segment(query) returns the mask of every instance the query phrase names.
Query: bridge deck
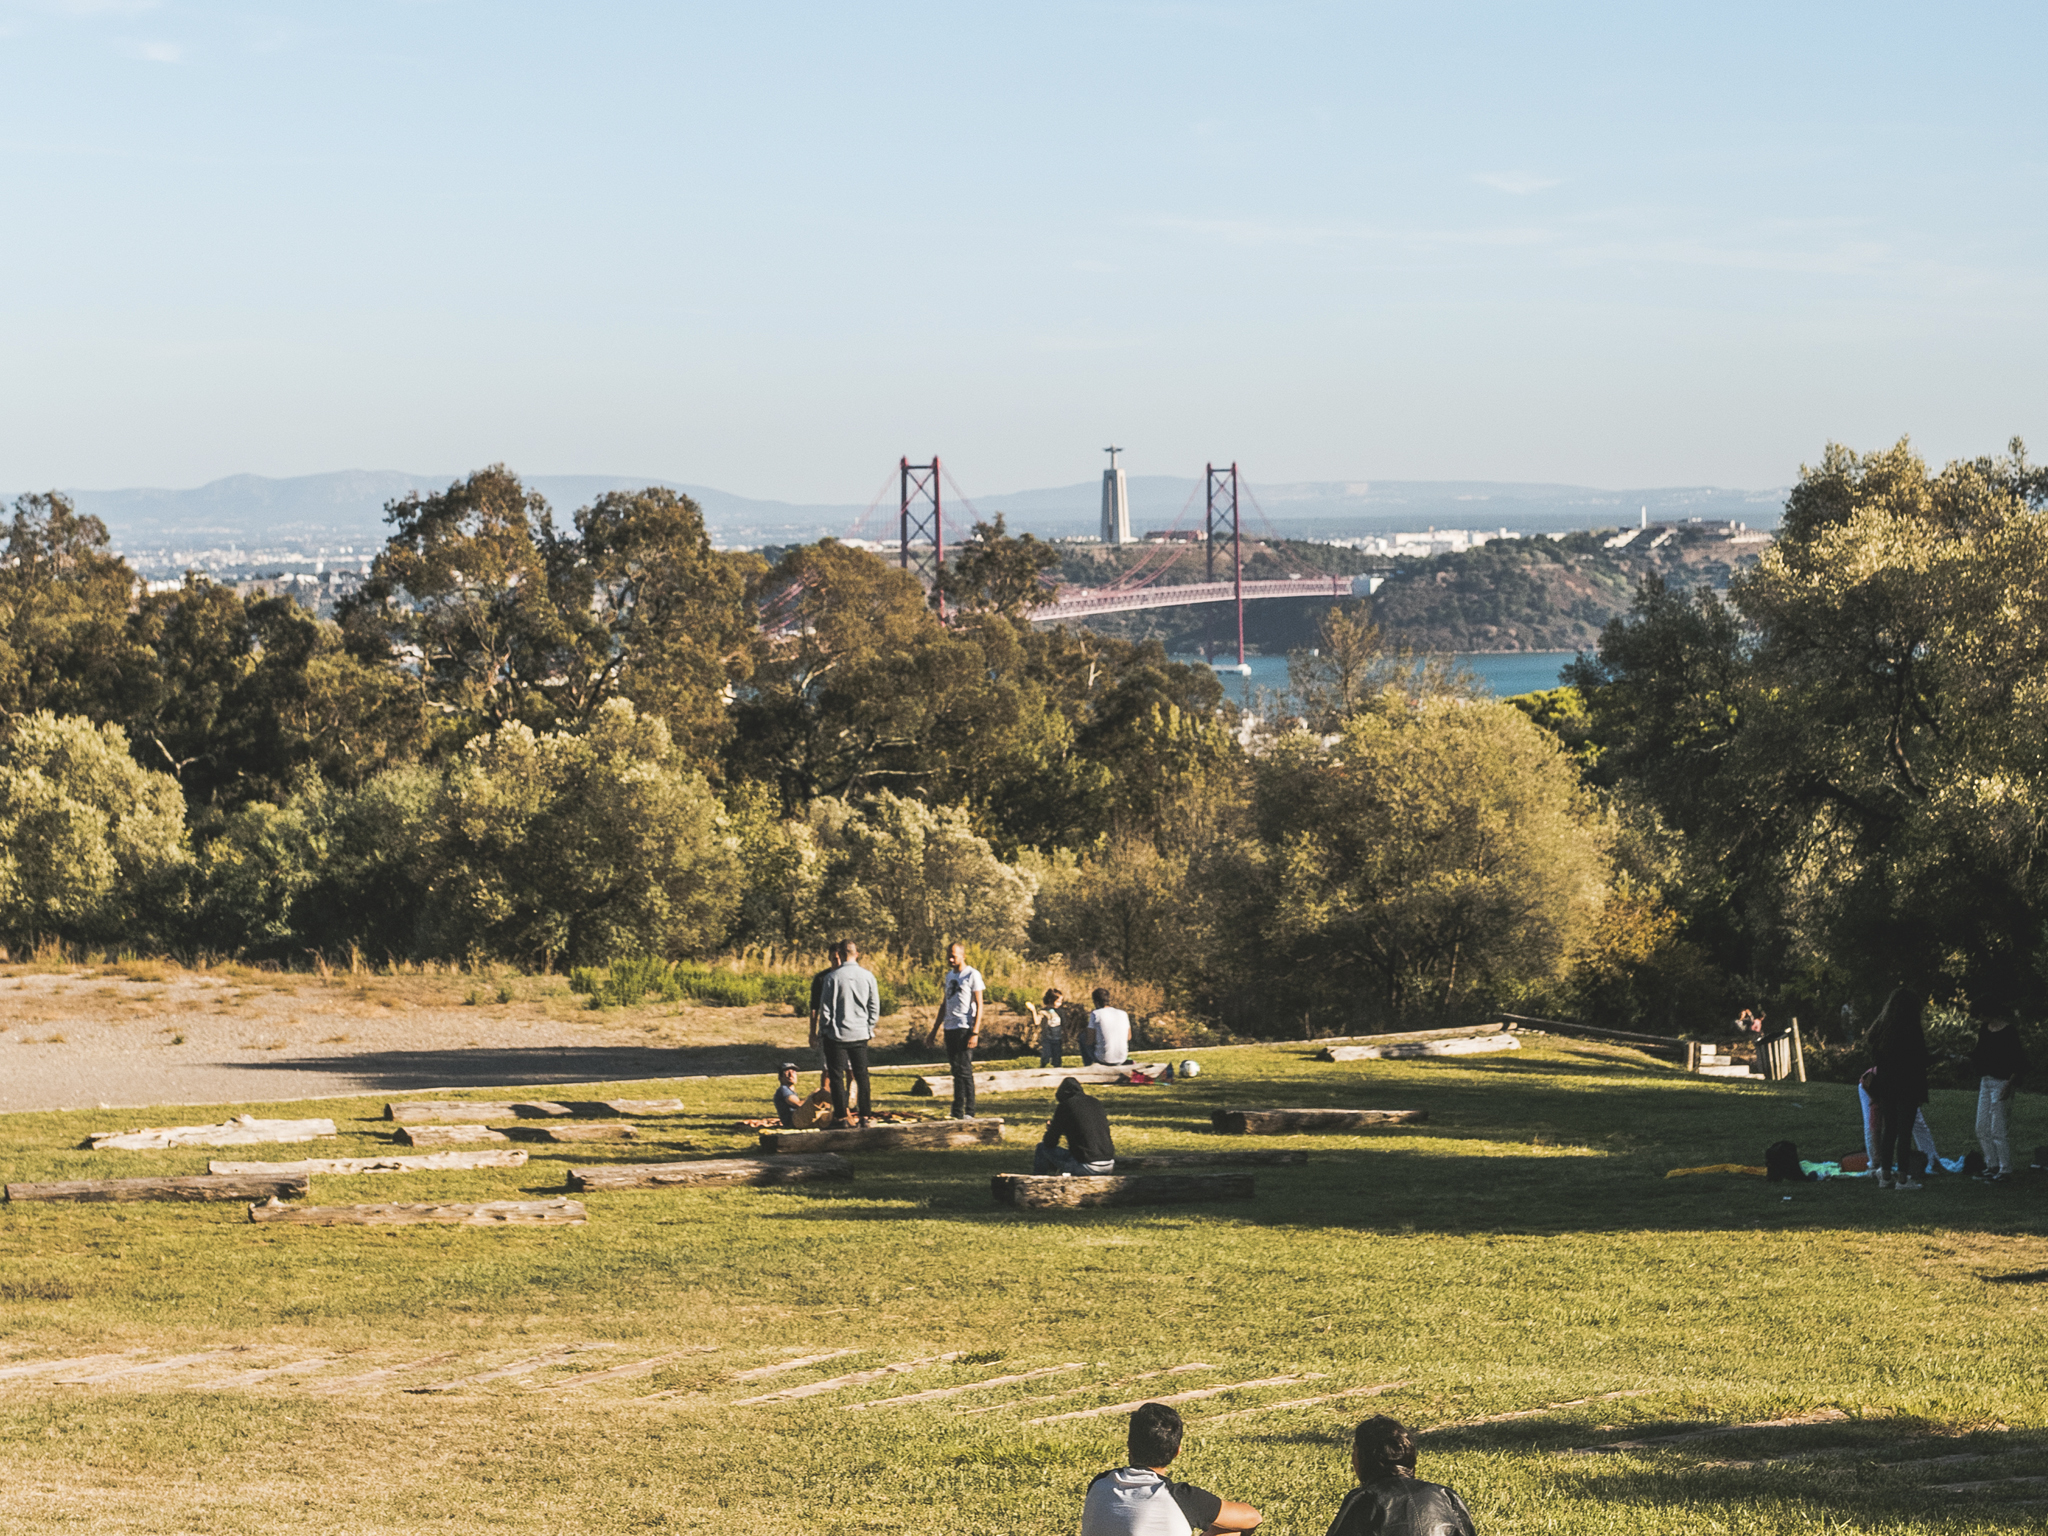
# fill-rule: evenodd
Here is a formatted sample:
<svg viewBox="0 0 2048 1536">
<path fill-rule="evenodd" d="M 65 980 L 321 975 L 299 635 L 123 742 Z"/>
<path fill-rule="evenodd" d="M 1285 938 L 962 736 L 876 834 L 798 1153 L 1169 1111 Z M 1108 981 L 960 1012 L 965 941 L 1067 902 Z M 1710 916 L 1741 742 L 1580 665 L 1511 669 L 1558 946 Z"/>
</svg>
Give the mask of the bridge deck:
<svg viewBox="0 0 2048 1536">
<path fill-rule="evenodd" d="M 1032 611 L 1033 622 L 1047 622 L 1139 610 L 1232 601 L 1234 594 L 1232 582 L 1220 581 L 1151 587 L 1129 592 L 1098 588 L 1067 588 L 1055 602 Z M 1369 592 L 1369 578 L 1318 577 L 1310 578 L 1254 580 L 1243 582 L 1243 595 L 1246 600 L 1280 598 L 1342 598 Z"/>
</svg>

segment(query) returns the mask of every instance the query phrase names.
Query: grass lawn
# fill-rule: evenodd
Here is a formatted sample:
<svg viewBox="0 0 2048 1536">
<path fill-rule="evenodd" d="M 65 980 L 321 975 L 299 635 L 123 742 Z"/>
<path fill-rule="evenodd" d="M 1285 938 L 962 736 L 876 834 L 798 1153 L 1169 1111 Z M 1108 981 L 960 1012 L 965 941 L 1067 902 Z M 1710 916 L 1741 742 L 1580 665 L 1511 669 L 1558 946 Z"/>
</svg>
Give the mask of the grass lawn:
<svg viewBox="0 0 2048 1536">
<path fill-rule="evenodd" d="M 0 1515 L 14 1532 L 391 1532 L 1070 1532 L 1091 1473 L 1121 1462 L 1123 1415 L 1030 1421 L 1146 1396 L 1294 1377 L 1188 1401 L 1183 1476 L 1261 1507 L 1275 1535 L 1323 1532 L 1345 1490 L 1347 1426 L 1377 1408 L 1426 1429 L 1422 1474 L 1460 1488 L 1485 1532 L 2040 1531 L 2048 1520 L 2048 1175 L 1997 1188 L 1938 1176 L 1920 1193 L 1714 1175 L 1665 1180 L 1670 1167 L 1760 1159 L 1765 1143 L 1788 1136 L 1811 1158 L 1859 1145 L 1851 1087 L 1710 1083 L 1610 1047 L 1533 1039 L 1516 1055 L 1403 1063 L 1315 1064 L 1304 1046 L 1198 1052 L 1206 1075 L 1175 1088 L 1105 1088 L 1121 1150 L 1221 1147 L 1208 1113 L 1223 1104 L 1422 1107 L 1430 1123 L 1362 1136 L 1259 1139 L 1310 1151 L 1306 1166 L 1256 1169 L 1257 1199 L 1241 1204 L 1025 1215 L 992 1204 L 987 1175 L 1026 1167 L 1050 1094 L 989 1097 L 1016 1129 L 1005 1148 L 859 1156 L 853 1184 L 589 1194 L 587 1227 L 531 1230 L 311 1229 L 252 1224 L 233 1206 L 9 1204 L 0 1216 L 0 1425 L 8 1459 Z M 566 1165 L 731 1152 L 752 1145 L 731 1122 L 767 1112 L 768 1078 L 678 1082 L 688 1113 L 645 1130 L 654 1146 L 535 1147 L 522 1170 L 314 1178 L 315 1201 L 534 1198 L 560 1190 Z M 0 1170 L 8 1181 L 204 1171 L 209 1156 L 246 1161 L 393 1151 L 380 1099 L 236 1106 L 239 1110 L 334 1117 L 342 1137 L 305 1146 L 135 1153 L 76 1151 L 84 1132 L 206 1119 L 195 1112 L 15 1114 L 0 1120 Z M 742 1406 L 739 1399 L 947 1353 L 957 1357 L 808 1397 Z M 1602 1454 L 1576 1448 L 1798 1416 L 1812 1420 Z M 1947 1151 L 1963 1150 L 1974 1105 L 1942 1092 L 1928 1114 Z M 54 1378 L 231 1349 L 176 1369 L 83 1386 Z M 853 1404 L 1039 1371 L 1033 1379 L 868 1412 Z M 604 1345 L 445 1392 L 413 1394 L 569 1346 Z M 66 1373 L 5 1373 L 9 1364 L 142 1350 Z M 2020 1102 L 2015 1142 L 2048 1140 L 2036 1096 Z M 657 1357 L 654 1372 L 570 1386 L 575 1376 Z M 1389 1382 L 1382 1396 L 1244 1411 Z M 837 1350 L 834 1358 L 739 1382 L 740 1373 Z M 444 1355 L 380 1383 L 320 1388 Z"/>
</svg>

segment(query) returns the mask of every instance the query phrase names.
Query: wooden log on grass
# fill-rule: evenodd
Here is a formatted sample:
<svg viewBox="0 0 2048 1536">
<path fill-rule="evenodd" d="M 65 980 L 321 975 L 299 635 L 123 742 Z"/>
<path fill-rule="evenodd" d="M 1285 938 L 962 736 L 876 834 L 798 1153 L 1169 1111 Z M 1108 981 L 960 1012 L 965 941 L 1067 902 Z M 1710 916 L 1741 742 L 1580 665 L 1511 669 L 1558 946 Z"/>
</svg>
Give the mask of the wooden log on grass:
<svg viewBox="0 0 2048 1536">
<path fill-rule="evenodd" d="M 663 1188 L 711 1188 L 752 1185 L 771 1186 L 798 1182 L 851 1180 L 854 1165 L 835 1152 L 809 1155 L 750 1158 L 707 1159 L 655 1164 L 624 1164 L 571 1168 L 568 1183 L 578 1190 L 613 1190 Z"/>
<path fill-rule="evenodd" d="M 1266 1135 L 1305 1133 L 1350 1133 L 1380 1128 L 1388 1125 L 1421 1123 L 1427 1120 L 1427 1111 L 1405 1110 L 1309 1108 L 1305 1109 L 1218 1109 L 1210 1116 L 1216 1129 L 1227 1134 Z"/>
<path fill-rule="evenodd" d="M 353 1225 L 362 1226 L 444 1224 L 484 1227 L 585 1224 L 588 1216 L 581 1201 L 556 1199 L 543 1201 L 501 1201 L 472 1204 L 436 1203 L 387 1203 L 334 1206 L 287 1206 L 273 1202 L 249 1206 L 249 1221 L 324 1226 Z"/>
<path fill-rule="evenodd" d="M 1225 1166 L 1280 1166 L 1305 1164 L 1308 1156 L 1306 1151 L 1298 1149 L 1261 1149 L 1246 1148 L 1224 1151 L 1170 1151 L 1119 1156 L 1116 1160 L 1116 1173 Z"/>
<path fill-rule="evenodd" d="M 1324 1037 L 1311 1043 L 1326 1047 L 1342 1045 L 1380 1045 L 1414 1043 L 1448 1039 L 1474 1038 L 1503 1033 L 1509 1028 L 1503 1021 L 1479 1025 L 1422 1030 L 1403 1031 L 1351 1036 Z"/>
<path fill-rule="evenodd" d="M 1253 1198 L 1254 1176 L 1248 1173 L 1190 1173 L 1086 1176 L 999 1174 L 992 1178 L 992 1192 L 996 1202 L 1021 1209 L 1038 1209 L 1192 1203 Z"/>
<path fill-rule="evenodd" d="M 416 1147 L 432 1147 L 471 1143 L 507 1143 L 511 1139 L 502 1133 L 481 1125 L 403 1125 L 398 1132 L 398 1137 L 404 1144 Z"/>
<path fill-rule="evenodd" d="M 1014 1069 L 975 1073 L 975 1081 L 978 1092 L 1014 1092 L 1055 1087 L 1070 1076 L 1085 1085 L 1112 1085 L 1120 1082 L 1133 1068 L 1142 1066 L 1155 1071 L 1162 1063 L 1129 1063 L 1119 1066 Z M 950 1097 L 952 1090 L 951 1075 L 933 1075 L 915 1078 L 909 1091 L 912 1096 Z"/>
<path fill-rule="evenodd" d="M 1515 1036 L 1504 1033 L 1493 1033 L 1483 1036 L 1400 1043 L 1365 1045 L 1333 1045 L 1318 1053 L 1318 1059 L 1335 1062 L 1367 1060 L 1451 1057 L 1520 1050 L 1520 1042 Z"/>
<path fill-rule="evenodd" d="M 318 1174 L 351 1175 L 388 1172 L 472 1170 L 482 1168 L 517 1168 L 527 1163 L 528 1153 L 513 1149 L 491 1149 L 476 1151 L 452 1151 L 379 1157 L 316 1159 L 279 1163 L 210 1161 L 209 1172 L 216 1175 L 252 1175 Z"/>
<path fill-rule="evenodd" d="M 625 1142 L 637 1140 L 639 1134 L 634 1127 L 626 1124 L 598 1123 L 543 1124 L 500 1126 L 501 1133 L 515 1141 L 561 1143 Z"/>
<path fill-rule="evenodd" d="M 195 1175 L 9 1184 L 5 1188 L 7 1201 L 61 1201 L 84 1202 L 256 1200 L 306 1196 L 309 1188 L 308 1175 L 301 1173 L 259 1175 Z"/>
<path fill-rule="evenodd" d="M 898 1150 L 938 1150 L 1000 1143 L 1004 1138 L 1004 1120 L 997 1116 L 967 1120 L 935 1120 L 833 1130 L 763 1130 L 759 1138 L 760 1149 L 769 1154 Z"/>
<path fill-rule="evenodd" d="M 574 1113 L 568 1105 L 549 1101 L 506 1102 L 453 1102 L 409 1101 L 388 1103 L 385 1117 L 401 1124 L 487 1122 L 492 1120 L 566 1118 Z"/>
</svg>

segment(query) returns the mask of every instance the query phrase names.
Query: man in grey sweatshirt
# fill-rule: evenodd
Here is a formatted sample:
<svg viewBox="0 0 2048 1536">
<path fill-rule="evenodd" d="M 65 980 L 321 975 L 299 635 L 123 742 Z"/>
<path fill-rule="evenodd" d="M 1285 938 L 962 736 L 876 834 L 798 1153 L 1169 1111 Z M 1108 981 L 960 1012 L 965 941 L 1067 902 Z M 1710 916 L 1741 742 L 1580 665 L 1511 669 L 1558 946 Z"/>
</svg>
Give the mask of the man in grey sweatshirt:
<svg viewBox="0 0 2048 1536">
<path fill-rule="evenodd" d="M 874 975 L 859 964 L 859 947 L 853 940 L 842 940 L 839 947 L 845 959 L 822 977 L 819 987 L 819 1035 L 830 1079 L 833 1107 L 832 1129 L 849 1126 L 847 1079 L 850 1072 L 857 1087 L 858 1122 L 866 1127 L 872 1113 L 868 1050 L 881 1014 L 878 983 Z"/>
</svg>

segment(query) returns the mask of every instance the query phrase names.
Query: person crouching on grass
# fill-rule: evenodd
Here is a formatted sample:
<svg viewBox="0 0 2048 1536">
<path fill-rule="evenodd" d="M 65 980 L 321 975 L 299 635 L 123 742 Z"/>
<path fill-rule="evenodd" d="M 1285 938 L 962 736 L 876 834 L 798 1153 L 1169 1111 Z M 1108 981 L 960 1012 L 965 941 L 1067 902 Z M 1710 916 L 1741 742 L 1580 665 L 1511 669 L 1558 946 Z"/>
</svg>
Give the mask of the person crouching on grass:
<svg viewBox="0 0 2048 1536">
<path fill-rule="evenodd" d="M 1342 1505 L 1326 1536 L 1477 1536 L 1469 1511 L 1454 1489 L 1415 1478 L 1416 1447 L 1411 1433 L 1393 1418 L 1381 1414 L 1359 1423 L 1353 1437 L 1352 1466 L 1359 1483 Z"/>
<path fill-rule="evenodd" d="M 1169 1405 L 1154 1402 L 1141 1405 L 1130 1417 L 1127 1442 L 1129 1466 L 1099 1474 L 1087 1487 L 1080 1536 L 1187 1536 L 1190 1530 L 1212 1536 L 1218 1533 L 1251 1531 L 1261 1523 L 1259 1511 L 1244 1503 L 1226 1500 L 1202 1488 L 1169 1479 L 1165 1473 L 1180 1451 L 1183 1432 L 1182 1417 Z"/>
</svg>

